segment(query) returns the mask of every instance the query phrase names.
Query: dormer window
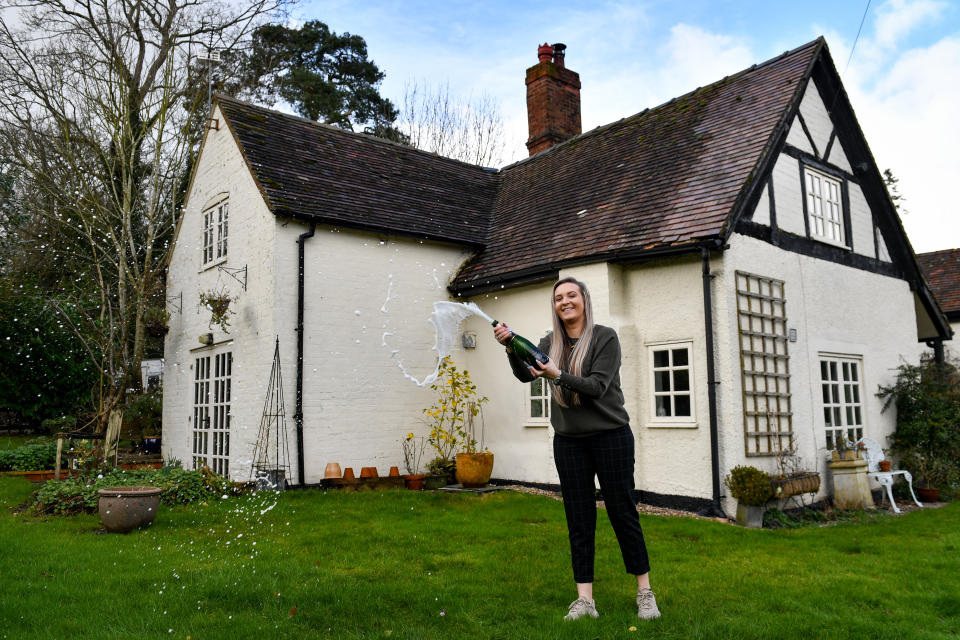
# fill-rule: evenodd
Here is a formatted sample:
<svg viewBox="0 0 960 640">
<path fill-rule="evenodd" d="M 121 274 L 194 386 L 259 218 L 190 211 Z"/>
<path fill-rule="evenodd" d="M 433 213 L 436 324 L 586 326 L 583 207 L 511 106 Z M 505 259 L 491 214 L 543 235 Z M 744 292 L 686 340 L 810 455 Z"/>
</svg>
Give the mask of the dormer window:
<svg viewBox="0 0 960 640">
<path fill-rule="evenodd" d="M 815 239 L 842 246 L 847 246 L 844 225 L 843 194 L 843 183 L 838 179 L 808 167 L 804 167 L 806 203 L 806 211 L 808 218 L 810 237 Z"/>
<path fill-rule="evenodd" d="M 206 265 L 226 257 L 228 242 L 228 227 L 229 205 L 228 198 L 223 197 L 203 211 L 203 241 L 202 245 L 203 265 Z"/>
</svg>

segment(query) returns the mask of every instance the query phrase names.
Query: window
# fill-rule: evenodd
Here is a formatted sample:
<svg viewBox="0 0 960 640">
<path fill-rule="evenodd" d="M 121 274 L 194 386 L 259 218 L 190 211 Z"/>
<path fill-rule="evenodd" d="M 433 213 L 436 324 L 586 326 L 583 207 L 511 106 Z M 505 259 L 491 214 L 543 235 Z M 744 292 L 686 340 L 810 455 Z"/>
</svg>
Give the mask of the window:
<svg viewBox="0 0 960 640">
<path fill-rule="evenodd" d="M 806 186 L 806 203 L 810 234 L 815 238 L 841 245 L 846 245 L 843 223 L 843 210 L 842 183 L 837 179 L 805 166 L 804 171 Z"/>
<path fill-rule="evenodd" d="M 223 199 L 203 211 L 203 220 L 202 249 L 204 265 L 227 256 L 229 204 L 227 199 Z"/>
<path fill-rule="evenodd" d="M 841 436 L 854 443 L 863 436 L 861 381 L 862 362 L 857 358 L 827 356 L 821 355 L 820 363 L 823 412 L 826 435 L 826 445 L 828 449 L 834 449 Z"/>
<path fill-rule="evenodd" d="M 792 416 L 785 292 L 783 281 L 737 271 L 736 275 L 738 320 L 742 374 L 745 451 L 747 456 L 772 456 L 793 446 Z"/>
<path fill-rule="evenodd" d="M 694 422 L 692 395 L 692 381 L 691 364 L 692 342 L 649 345 L 652 376 L 651 421 L 657 423 L 690 423 Z"/>
<path fill-rule="evenodd" d="M 545 426 L 549 425 L 550 412 L 550 385 L 548 381 L 543 378 L 537 378 L 527 385 L 527 403 L 528 407 L 527 419 L 527 423 L 531 425 L 541 426 Z"/>
<path fill-rule="evenodd" d="M 193 440 L 192 460 L 194 468 L 208 466 L 214 472 L 225 476 L 229 476 L 230 405 L 231 397 L 232 352 L 225 352 L 213 356 L 207 355 L 195 359 L 194 378 Z M 214 367 L 211 372 L 211 360 Z"/>
</svg>

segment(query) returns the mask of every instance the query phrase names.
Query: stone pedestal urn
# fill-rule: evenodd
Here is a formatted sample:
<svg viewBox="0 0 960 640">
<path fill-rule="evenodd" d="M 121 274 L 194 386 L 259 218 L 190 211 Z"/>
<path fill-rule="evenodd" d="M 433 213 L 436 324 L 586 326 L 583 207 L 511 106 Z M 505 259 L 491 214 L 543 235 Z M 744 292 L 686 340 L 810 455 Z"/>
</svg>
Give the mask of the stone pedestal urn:
<svg viewBox="0 0 960 640">
<path fill-rule="evenodd" d="M 834 489 L 834 506 L 839 509 L 861 509 L 874 507 L 873 501 L 866 473 L 868 464 L 866 460 L 857 458 L 850 460 L 832 460 L 828 465 L 832 472 Z"/>
<path fill-rule="evenodd" d="M 129 486 L 98 489 L 98 510 L 102 524 L 110 533 L 126 533 L 135 529 L 151 525 L 159 508 L 161 488 L 146 486 Z"/>
</svg>

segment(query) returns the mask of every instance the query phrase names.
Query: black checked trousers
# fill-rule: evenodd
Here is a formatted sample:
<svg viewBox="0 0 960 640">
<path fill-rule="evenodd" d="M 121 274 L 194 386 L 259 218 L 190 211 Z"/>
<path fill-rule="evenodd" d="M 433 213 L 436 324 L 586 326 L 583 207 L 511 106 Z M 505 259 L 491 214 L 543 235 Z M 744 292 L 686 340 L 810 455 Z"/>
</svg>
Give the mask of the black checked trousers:
<svg viewBox="0 0 960 640">
<path fill-rule="evenodd" d="M 634 498 L 634 437 L 628 425 L 620 428 L 585 437 L 570 437 L 556 434 L 553 441 L 555 462 L 559 476 L 568 529 L 574 578 L 576 583 L 591 583 L 594 579 L 595 535 L 596 527 L 596 502 L 594 476 L 598 478 L 608 517 L 618 540 L 627 574 L 643 575 L 649 571 L 650 566 Z"/>
</svg>

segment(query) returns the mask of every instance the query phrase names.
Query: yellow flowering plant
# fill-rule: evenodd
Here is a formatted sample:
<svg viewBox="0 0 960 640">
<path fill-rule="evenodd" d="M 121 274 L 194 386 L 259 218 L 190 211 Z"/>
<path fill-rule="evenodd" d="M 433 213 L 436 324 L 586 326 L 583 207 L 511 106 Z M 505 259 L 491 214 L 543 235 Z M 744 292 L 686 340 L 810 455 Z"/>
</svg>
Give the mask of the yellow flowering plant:
<svg viewBox="0 0 960 640">
<path fill-rule="evenodd" d="M 458 369 L 448 355 L 442 361 L 437 379 L 430 388 L 438 393 L 438 397 L 431 406 L 422 410 L 429 428 L 428 442 L 436 451 L 441 466 L 450 466 L 456 452 L 462 447 L 464 451 L 473 452 L 477 451 L 477 443 L 466 427 L 480 413 L 482 404 L 489 399 L 478 395 L 476 386 L 472 382 L 468 371 Z"/>
</svg>

